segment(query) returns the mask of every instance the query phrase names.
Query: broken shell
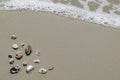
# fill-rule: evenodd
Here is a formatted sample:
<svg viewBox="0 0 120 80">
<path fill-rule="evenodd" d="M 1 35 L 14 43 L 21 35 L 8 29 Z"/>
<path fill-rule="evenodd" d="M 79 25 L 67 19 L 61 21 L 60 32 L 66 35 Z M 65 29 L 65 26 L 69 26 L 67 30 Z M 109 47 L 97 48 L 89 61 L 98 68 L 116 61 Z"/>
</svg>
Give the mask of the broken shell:
<svg viewBox="0 0 120 80">
<path fill-rule="evenodd" d="M 9 69 L 11 74 L 15 74 L 19 72 L 20 70 L 20 69 L 19 65 L 13 65 L 13 66 L 9 68 L 11 69 Z"/>
<path fill-rule="evenodd" d="M 23 56 L 22 51 L 18 51 L 16 54 L 15 58 L 16 56 L 16 59 L 20 60 L 18 59 L 21 59 Z"/>
<path fill-rule="evenodd" d="M 23 66 L 27 66 L 27 61 L 23 61 L 22 65 L 23 63 Z"/>
<path fill-rule="evenodd" d="M 14 58 L 11 58 L 9 61 L 10 64 L 13 64 L 14 62 Z"/>
<path fill-rule="evenodd" d="M 36 50 L 35 54 L 38 56 L 40 56 L 40 51 L 38 50 Z"/>
<path fill-rule="evenodd" d="M 13 57 L 11 53 L 10 55 L 9 53 L 8 58 L 12 58 Z"/>
<path fill-rule="evenodd" d="M 54 69 L 54 67 L 53 66 L 49 66 L 48 69 L 50 71 Z"/>
<path fill-rule="evenodd" d="M 34 71 L 34 66 L 30 65 L 28 65 L 26 71 L 28 73 L 32 71 L 33 69 Z"/>
<path fill-rule="evenodd" d="M 40 63 L 40 60 L 39 59 L 35 59 L 34 62 L 35 63 Z"/>
<path fill-rule="evenodd" d="M 12 48 L 15 50 L 17 50 L 19 46 L 17 44 L 13 44 Z"/>
<path fill-rule="evenodd" d="M 30 55 L 32 52 L 32 48 L 29 44 L 25 49 L 25 51 L 26 55 Z"/>
<path fill-rule="evenodd" d="M 17 38 L 16 35 L 12 35 L 11 38 L 11 39 L 15 40 Z"/>
<path fill-rule="evenodd" d="M 40 74 L 46 74 L 47 73 L 47 69 L 43 68 L 40 68 L 39 71 Z"/>
</svg>

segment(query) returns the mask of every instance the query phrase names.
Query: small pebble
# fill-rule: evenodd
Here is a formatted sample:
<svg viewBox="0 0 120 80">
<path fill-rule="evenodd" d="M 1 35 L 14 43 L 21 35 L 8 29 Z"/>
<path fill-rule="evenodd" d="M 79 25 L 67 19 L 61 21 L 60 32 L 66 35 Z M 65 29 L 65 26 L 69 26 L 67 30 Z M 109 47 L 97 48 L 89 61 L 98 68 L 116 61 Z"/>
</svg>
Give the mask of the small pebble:
<svg viewBox="0 0 120 80">
<path fill-rule="evenodd" d="M 40 68 L 38 72 L 41 74 L 46 74 L 47 73 L 47 69 L 43 68 Z"/>
<path fill-rule="evenodd" d="M 12 48 L 15 50 L 17 50 L 19 46 L 17 44 L 13 44 Z"/>
<path fill-rule="evenodd" d="M 38 50 L 36 50 L 35 54 L 38 56 L 40 56 L 40 51 Z"/>
<path fill-rule="evenodd" d="M 14 58 L 11 58 L 9 61 L 10 64 L 13 64 L 14 62 Z"/>
<path fill-rule="evenodd" d="M 11 38 L 11 39 L 15 40 L 17 38 L 16 35 L 12 35 Z"/>
<path fill-rule="evenodd" d="M 25 51 L 26 55 L 30 55 L 32 52 L 32 48 L 29 44 L 25 49 Z"/>
<path fill-rule="evenodd" d="M 16 56 L 16 59 L 20 60 L 18 59 L 21 59 L 23 56 L 22 51 L 18 51 L 16 54 L 15 58 Z"/>
<path fill-rule="evenodd" d="M 53 66 L 49 66 L 48 69 L 50 71 L 54 69 L 54 67 Z"/>
<path fill-rule="evenodd" d="M 28 73 L 32 71 L 32 69 L 33 71 L 35 67 L 32 65 L 28 65 L 26 69 L 27 74 Z"/>
<path fill-rule="evenodd" d="M 8 58 L 12 58 L 13 57 L 11 53 L 10 55 L 9 53 Z"/>
<path fill-rule="evenodd" d="M 35 63 L 40 63 L 40 60 L 39 59 L 35 59 L 34 62 Z"/>
<path fill-rule="evenodd" d="M 18 65 L 13 65 L 13 66 L 9 68 L 11 69 L 9 69 L 11 74 L 15 74 L 19 72 L 20 70 L 20 66 Z"/>
<path fill-rule="evenodd" d="M 27 61 L 23 61 L 22 65 L 23 63 L 23 66 L 27 66 Z"/>
</svg>

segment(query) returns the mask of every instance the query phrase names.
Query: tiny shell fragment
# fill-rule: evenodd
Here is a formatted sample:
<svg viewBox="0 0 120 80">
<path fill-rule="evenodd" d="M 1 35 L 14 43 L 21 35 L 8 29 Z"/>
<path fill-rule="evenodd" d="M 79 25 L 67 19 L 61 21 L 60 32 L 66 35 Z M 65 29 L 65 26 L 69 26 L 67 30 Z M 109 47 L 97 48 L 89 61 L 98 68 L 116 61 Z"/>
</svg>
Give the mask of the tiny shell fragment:
<svg viewBox="0 0 120 80">
<path fill-rule="evenodd" d="M 32 52 L 32 48 L 29 44 L 25 49 L 25 51 L 26 55 L 30 55 Z"/>
<path fill-rule="evenodd" d="M 16 35 L 12 35 L 11 38 L 11 39 L 15 40 L 17 38 Z"/>
<path fill-rule="evenodd" d="M 34 62 L 35 63 L 40 63 L 40 60 L 39 59 L 35 59 Z"/>
<path fill-rule="evenodd" d="M 10 55 L 9 53 L 8 58 L 12 58 L 13 57 L 11 53 Z"/>
<path fill-rule="evenodd" d="M 22 65 L 23 63 L 23 66 L 27 66 L 27 61 L 23 61 Z"/>
<path fill-rule="evenodd" d="M 21 59 L 23 56 L 22 51 L 18 51 L 16 54 L 15 58 L 16 56 L 16 59 L 20 60 L 18 59 Z"/>
<path fill-rule="evenodd" d="M 19 46 L 17 44 L 13 44 L 12 48 L 15 50 L 17 50 Z"/>
<path fill-rule="evenodd" d="M 53 66 L 49 66 L 48 69 L 50 71 L 54 69 L 54 67 Z"/>
<path fill-rule="evenodd" d="M 38 72 L 41 74 L 46 74 L 47 73 L 47 69 L 43 68 L 40 68 Z"/>
<path fill-rule="evenodd" d="M 34 66 L 32 65 L 28 65 L 26 71 L 28 73 L 32 71 L 33 69 L 34 71 Z"/>
<path fill-rule="evenodd" d="M 14 62 L 14 58 L 11 58 L 9 61 L 10 64 L 13 64 Z"/>
<path fill-rule="evenodd" d="M 38 56 L 40 56 L 40 51 L 38 50 L 36 50 L 35 54 Z"/>
<path fill-rule="evenodd" d="M 20 44 L 22 48 L 25 44 L 23 43 L 22 43 Z"/>
</svg>

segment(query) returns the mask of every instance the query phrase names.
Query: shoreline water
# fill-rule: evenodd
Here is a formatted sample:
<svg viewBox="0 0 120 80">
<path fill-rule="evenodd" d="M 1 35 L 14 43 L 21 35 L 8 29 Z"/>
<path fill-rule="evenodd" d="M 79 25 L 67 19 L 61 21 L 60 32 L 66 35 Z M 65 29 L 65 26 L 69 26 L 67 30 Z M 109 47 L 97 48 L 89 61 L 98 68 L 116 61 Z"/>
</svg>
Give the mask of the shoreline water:
<svg viewBox="0 0 120 80">
<path fill-rule="evenodd" d="M 97 24 L 101 24 L 105 26 L 111 27 L 118 28 L 120 27 L 120 20 L 119 22 L 120 16 L 118 15 L 116 15 L 112 13 L 110 14 L 105 13 L 100 11 L 102 9 L 95 10 L 97 11 L 91 11 L 83 9 L 70 5 L 65 5 L 60 3 L 56 3 L 56 4 L 52 2 L 48 2 L 36 0 L 35 1 L 31 0 L 21 1 L 23 0 L 19 1 L 15 0 L 10 0 L 12 1 L 0 3 L 1 6 L 4 5 L 2 6 L 4 7 L 0 7 L 0 10 L 10 10 L 23 9 L 27 9 L 35 11 L 45 11 L 50 12 L 55 14 L 60 15 L 67 17 L 69 17 L 75 19 L 81 20 L 87 22 L 95 23 Z"/>
</svg>

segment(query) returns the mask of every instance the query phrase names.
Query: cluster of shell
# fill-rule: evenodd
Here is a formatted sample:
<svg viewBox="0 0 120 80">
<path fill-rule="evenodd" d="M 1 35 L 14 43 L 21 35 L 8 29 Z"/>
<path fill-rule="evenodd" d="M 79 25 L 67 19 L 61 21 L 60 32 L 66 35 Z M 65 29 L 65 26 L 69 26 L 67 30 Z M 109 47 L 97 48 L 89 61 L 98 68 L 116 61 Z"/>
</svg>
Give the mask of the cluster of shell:
<svg viewBox="0 0 120 80">
<path fill-rule="evenodd" d="M 21 60 L 23 56 L 23 52 L 20 50 L 19 49 L 20 47 L 24 47 L 26 45 L 23 43 L 21 43 L 20 46 L 17 44 L 13 44 L 12 46 L 13 50 L 17 50 L 16 55 L 15 53 L 15 57 L 13 57 L 13 54 L 8 54 L 9 62 L 12 66 L 11 66 L 9 70 L 11 74 L 15 74 L 19 72 L 21 68 L 19 65 L 15 64 L 14 65 L 15 59 L 17 60 Z M 35 69 L 35 66 L 29 64 L 29 66 L 27 61 L 23 61 L 22 64 L 24 67 L 27 66 L 26 69 L 26 73 L 29 73 Z M 54 67 L 53 66 L 49 66 L 47 69 L 43 68 L 41 68 L 37 71 L 41 74 L 46 74 L 48 70 L 50 71 L 54 69 Z M 27 45 L 27 47 L 23 50 L 26 52 L 24 52 L 26 55 L 27 56 L 31 55 L 32 51 L 32 46 L 31 45 Z M 16 35 L 12 35 L 11 38 L 12 40 L 16 40 L 17 39 Z M 38 56 L 40 56 L 40 51 L 38 50 L 36 50 L 35 54 Z M 40 63 L 40 60 L 38 59 L 36 59 L 32 62 L 36 63 Z"/>
</svg>

